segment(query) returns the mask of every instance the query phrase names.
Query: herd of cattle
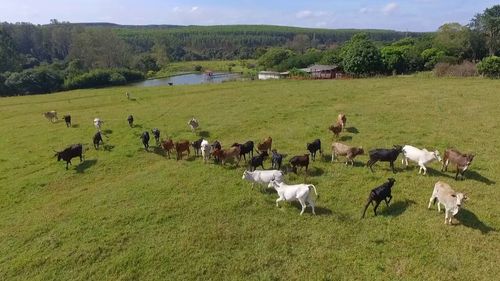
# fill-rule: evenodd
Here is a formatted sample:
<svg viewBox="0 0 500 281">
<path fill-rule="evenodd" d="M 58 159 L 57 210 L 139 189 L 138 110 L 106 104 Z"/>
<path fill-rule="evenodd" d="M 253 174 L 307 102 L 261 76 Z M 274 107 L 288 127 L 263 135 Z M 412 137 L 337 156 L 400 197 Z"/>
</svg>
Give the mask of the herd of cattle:
<svg viewBox="0 0 500 281">
<path fill-rule="evenodd" d="M 272 138 L 268 137 L 259 142 L 255 148 L 253 140 L 242 143 L 233 143 L 230 147 L 223 149 L 221 143 L 217 140 L 210 144 L 206 139 L 202 138 L 192 142 L 187 140 L 173 141 L 172 139 L 160 140 L 160 131 L 157 127 L 151 130 L 157 146 L 162 148 L 169 159 L 175 150 L 177 160 L 181 160 L 185 152 L 189 158 L 191 146 L 194 150 L 195 156 L 201 155 L 206 164 L 212 156 L 215 162 L 223 165 L 228 162 L 233 162 L 237 167 L 242 157 L 246 162 L 246 156 L 249 156 L 248 169 L 244 171 L 242 179 L 251 182 L 253 187 L 255 183 L 262 184 L 275 189 L 279 197 L 276 201 L 276 206 L 281 201 L 297 201 L 302 205 L 301 216 L 308 204 L 315 215 L 315 204 L 311 190 L 318 196 L 315 185 L 305 184 L 288 185 L 284 183 L 284 174 L 289 171 L 297 174 L 299 169 L 305 168 L 306 177 L 310 160 L 315 161 L 317 152 L 323 154 L 320 138 L 306 144 L 306 148 L 310 153 L 290 157 L 288 169 L 282 169 L 282 161 L 287 155 L 279 153 L 276 149 L 272 149 Z M 464 179 L 464 173 L 469 167 L 474 157 L 474 154 L 462 154 L 458 150 L 451 148 L 446 149 L 442 159 L 438 150 L 430 151 L 408 145 L 402 146 L 396 145 L 392 148 L 377 148 L 369 151 L 369 159 L 366 165 L 373 173 L 373 165 L 377 162 L 388 162 L 394 173 L 394 163 L 400 154 L 404 155 L 401 163 L 407 167 L 409 160 L 418 164 L 419 168 L 419 175 L 423 171 L 424 176 L 427 171 L 426 164 L 435 161 L 443 162 L 441 171 L 446 171 L 450 163 L 456 167 L 455 180 Z M 445 208 L 445 224 L 452 223 L 452 217 L 456 215 L 463 201 L 468 199 L 465 193 L 456 192 L 445 182 L 439 181 L 435 184 L 428 208 L 437 201 L 439 212 L 441 203 Z M 387 207 L 392 198 L 391 190 L 396 181 L 390 177 L 387 182 L 371 190 L 361 217 L 364 217 L 367 209 L 370 204 L 374 205 L 374 215 L 378 215 L 376 211 L 381 202 L 385 200 Z M 331 146 L 331 163 L 340 156 L 347 158 L 345 164 L 354 165 L 354 157 L 365 154 L 363 148 L 351 146 L 334 141 Z M 83 162 L 83 144 L 72 144 L 63 150 L 55 153 L 56 159 L 66 161 L 66 170 L 72 158 L 79 157 Z M 345 128 L 347 117 L 343 114 L 339 114 L 336 123 L 328 128 L 337 138 Z M 103 143 L 101 128 L 104 122 L 99 118 L 94 118 L 94 125 L 97 130 L 93 138 L 93 144 L 96 150 Z M 145 150 L 149 149 L 150 136 L 148 131 L 144 131 L 140 137 Z M 55 123 L 58 119 L 56 110 L 42 113 L 50 121 Z M 188 123 L 190 129 L 194 132 L 199 128 L 199 122 L 193 117 Z M 264 170 L 263 162 L 271 155 L 272 170 Z M 71 115 L 65 115 L 64 119 L 67 127 L 71 127 Z M 129 126 L 133 127 L 134 118 L 130 114 L 127 119 Z M 256 170 L 259 166 L 263 170 Z"/>
</svg>

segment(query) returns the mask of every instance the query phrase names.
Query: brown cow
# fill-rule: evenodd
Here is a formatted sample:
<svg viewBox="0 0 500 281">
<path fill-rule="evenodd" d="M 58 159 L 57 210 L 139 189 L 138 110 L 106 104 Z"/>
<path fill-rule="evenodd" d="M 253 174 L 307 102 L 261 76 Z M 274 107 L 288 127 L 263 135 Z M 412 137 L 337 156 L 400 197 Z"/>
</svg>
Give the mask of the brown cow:
<svg viewBox="0 0 500 281">
<path fill-rule="evenodd" d="M 340 113 L 337 118 L 337 124 L 341 124 L 342 131 L 343 130 L 345 129 L 346 122 L 346 118 L 345 114 L 341 113 Z"/>
<path fill-rule="evenodd" d="M 223 165 L 226 161 L 230 159 L 237 158 L 237 161 L 236 166 L 239 166 L 239 162 L 241 158 L 240 151 L 240 147 L 238 146 L 234 146 L 236 147 L 231 147 L 227 149 L 217 149 L 212 152 L 212 155 L 214 155 L 214 157 L 218 157 L 221 161 Z"/>
<path fill-rule="evenodd" d="M 362 147 L 352 147 L 338 142 L 334 142 L 333 144 L 332 142 L 332 157 L 331 162 L 334 162 L 335 157 L 340 156 L 346 156 L 346 166 L 351 161 L 351 165 L 355 165 L 353 160 L 357 155 L 361 155 L 365 153 Z"/>
<path fill-rule="evenodd" d="M 302 156 L 296 156 L 292 157 L 289 161 L 292 167 L 293 172 L 297 174 L 297 167 L 305 167 L 306 175 L 307 173 L 309 162 L 309 154 L 305 154 Z"/>
<path fill-rule="evenodd" d="M 175 149 L 177 153 L 177 160 L 181 159 L 182 157 L 182 153 L 187 150 L 187 154 L 189 158 L 190 152 L 190 142 L 187 140 L 182 140 L 178 142 L 175 142 Z"/>
<path fill-rule="evenodd" d="M 272 138 L 270 137 L 268 137 L 261 141 L 257 146 L 257 148 L 260 152 L 267 151 L 269 153 L 270 153 L 272 146 Z"/>
<path fill-rule="evenodd" d="M 339 136 L 339 135 L 343 128 L 342 123 L 337 122 L 336 124 L 330 126 L 329 129 L 335 136 L 337 139 Z"/>
<path fill-rule="evenodd" d="M 456 173 L 455 180 L 458 180 L 458 176 L 460 173 L 461 178 L 464 179 L 464 174 L 470 165 L 475 155 L 473 154 L 463 154 L 458 151 L 459 150 L 453 149 L 446 149 L 444 153 L 443 161 L 443 165 L 441 171 L 447 171 L 447 167 L 450 162 L 456 165 Z"/>
<path fill-rule="evenodd" d="M 170 159 L 170 151 L 174 148 L 174 144 L 171 138 L 167 140 L 163 140 L 161 141 L 161 145 L 167 154 L 167 155 Z"/>
</svg>

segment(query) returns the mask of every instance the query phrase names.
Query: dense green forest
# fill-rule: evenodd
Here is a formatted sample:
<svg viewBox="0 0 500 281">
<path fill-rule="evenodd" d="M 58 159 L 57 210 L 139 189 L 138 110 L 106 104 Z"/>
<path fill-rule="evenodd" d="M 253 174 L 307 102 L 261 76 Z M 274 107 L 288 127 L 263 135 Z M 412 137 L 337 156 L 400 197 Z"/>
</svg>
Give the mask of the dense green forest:
<svg viewBox="0 0 500 281">
<path fill-rule="evenodd" d="M 472 72 L 477 73 L 475 63 L 486 57 L 498 54 L 500 42 L 500 5 L 496 5 L 475 16 L 467 26 L 454 23 L 443 24 L 435 33 L 417 33 L 386 30 L 365 30 L 343 29 L 339 30 L 257 25 L 199 26 L 151 25 L 145 26 L 127 26 L 105 23 L 70 23 L 53 20 L 48 25 L 36 25 L 28 23 L 0 23 L 0 96 L 44 93 L 68 89 L 124 84 L 147 77 L 153 77 L 172 62 L 206 60 L 235 60 L 258 59 L 258 65 L 247 65 L 255 73 L 260 69 L 288 70 L 307 66 L 313 63 L 338 64 L 351 76 L 363 76 L 377 74 L 399 74 L 434 69 L 440 62 L 455 66 L 469 60 L 474 65 Z M 496 67 L 497 57 L 493 58 L 478 69 Z"/>
</svg>

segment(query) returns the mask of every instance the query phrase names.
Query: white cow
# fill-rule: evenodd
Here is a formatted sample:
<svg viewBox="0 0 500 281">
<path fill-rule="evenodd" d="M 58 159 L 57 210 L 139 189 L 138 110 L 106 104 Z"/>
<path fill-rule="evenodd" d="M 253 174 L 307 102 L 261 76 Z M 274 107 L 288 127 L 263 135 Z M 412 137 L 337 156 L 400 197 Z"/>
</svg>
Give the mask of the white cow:
<svg viewBox="0 0 500 281">
<path fill-rule="evenodd" d="M 278 170 L 256 170 L 252 172 L 250 171 L 244 171 L 242 178 L 243 179 L 252 182 L 252 189 L 254 185 L 254 183 L 263 184 L 268 184 L 270 181 L 275 180 L 278 182 L 282 182 L 283 180 L 283 176 L 284 176 L 282 172 Z"/>
<path fill-rule="evenodd" d="M 94 126 L 100 131 L 103 123 L 105 122 L 103 121 L 99 118 L 95 118 L 93 122 L 94 122 Z"/>
<path fill-rule="evenodd" d="M 198 120 L 197 120 L 193 117 L 188 123 L 188 124 L 190 127 L 193 133 L 199 126 L 199 124 Z"/>
<path fill-rule="evenodd" d="M 201 143 L 201 151 L 204 163 L 206 163 L 209 159 L 210 158 L 211 146 L 207 140 L 203 139 L 203 141 Z"/>
<path fill-rule="evenodd" d="M 422 150 L 415 147 L 409 145 L 405 145 L 402 150 L 403 155 L 402 164 L 405 164 L 406 168 L 408 165 L 408 160 L 415 162 L 420 166 L 419 171 L 419 175 L 423 169 L 423 175 L 426 175 L 427 168 L 425 166 L 426 164 L 431 162 L 435 160 L 441 162 L 442 160 L 438 151 L 431 152 L 424 148 Z"/>
<path fill-rule="evenodd" d="M 449 223 L 451 226 L 453 217 L 457 214 L 461 206 L 464 201 L 468 200 L 467 194 L 462 193 L 458 193 L 453 190 L 446 182 L 438 181 L 435 185 L 432 195 L 430 198 L 428 208 L 431 208 L 432 203 L 435 203 L 437 198 L 438 212 L 440 212 L 440 204 L 443 204 L 445 208 L 445 224 Z"/>
<path fill-rule="evenodd" d="M 274 187 L 280 197 L 276 201 L 276 206 L 279 207 L 278 202 L 285 200 L 286 201 L 297 201 L 301 204 L 302 208 L 300 215 L 302 215 L 307 205 L 305 204 L 307 203 L 311 206 L 313 215 L 315 212 L 315 205 L 314 201 L 311 196 L 310 188 L 312 187 L 314 189 L 314 193 L 318 196 L 315 186 L 311 184 L 304 184 L 288 185 L 282 182 L 278 182 L 274 180 L 269 182 L 268 187 Z"/>
<path fill-rule="evenodd" d="M 49 111 L 42 114 L 43 116 L 53 123 L 54 122 L 58 120 L 57 113 L 56 111 L 52 110 L 53 111 Z"/>
</svg>

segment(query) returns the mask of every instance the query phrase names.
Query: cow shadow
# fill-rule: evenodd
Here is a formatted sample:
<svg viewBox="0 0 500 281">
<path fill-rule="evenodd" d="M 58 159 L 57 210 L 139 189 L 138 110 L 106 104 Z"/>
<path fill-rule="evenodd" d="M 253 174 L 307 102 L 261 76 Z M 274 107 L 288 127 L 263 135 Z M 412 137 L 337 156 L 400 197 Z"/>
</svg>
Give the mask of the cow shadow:
<svg viewBox="0 0 500 281">
<path fill-rule="evenodd" d="M 72 123 L 71 128 L 78 128 L 81 126 L 78 124 L 73 124 Z"/>
<path fill-rule="evenodd" d="M 359 133 L 359 130 L 355 127 L 346 127 L 345 130 L 350 133 L 357 134 Z"/>
<path fill-rule="evenodd" d="M 497 183 L 483 176 L 474 170 L 470 170 L 465 173 L 466 180 L 467 179 L 469 179 L 477 181 L 483 183 L 487 185 L 492 185 Z"/>
<path fill-rule="evenodd" d="M 114 131 L 110 129 L 106 129 L 102 131 L 104 134 L 112 134 L 113 132 Z"/>
<path fill-rule="evenodd" d="M 84 160 L 83 162 L 76 166 L 76 172 L 79 173 L 83 173 L 88 169 L 95 165 L 97 163 L 97 159 L 93 159 L 91 160 Z"/>
<path fill-rule="evenodd" d="M 323 175 L 325 173 L 324 169 L 316 167 L 310 167 L 308 170 L 307 175 L 313 177 L 317 177 Z"/>
<path fill-rule="evenodd" d="M 344 135 L 345 136 L 342 136 L 338 139 L 341 141 L 348 141 L 352 140 L 352 136 L 348 136 Z"/>
<path fill-rule="evenodd" d="M 202 137 L 203 138 L 209 138 L 210 136 L 210 132 L 203 130 L 198 132 L 198 136 Z"/>
<path fill-rule="evenodd" d="M 416 204 L 416 202 L 412 200 L 406 200 L 404 201 L 397 201 L 391 204 L 387 207 L 385 208 L 383 212 L 379 214 L 386 217 L 388 216 L 395 217 L 399 216 L 405 212 L 410 205 Z M 380 203 L 384 205 L 384 202 Z"/>
<path fill-rule="evenodd" d="M 316 215 L 323 216 L 329 216 L 333 214 L 333 213 L 330 209 L 322 207 L 316 206 L 315 207 L 315 211 Z M 298 201 L 292 201 L 294 202 L 289 202 L 290 204 L 291 205 L 300 211 L 302 210 L 302 207 Z M 308 204 L 305 210 L 303 215 L 308 214 L 315 216 L 312 214 L 312 210 L 310 206 Z M 280 206 L 280 207 L 284 207 L 281 204 L 283 204 L 283 202 L 280 202 Z"/>
<path fill-rule="evenodd" d="M 132 128 L 137 128 L 142 129 L 143 128 L 142 124 L 133 124 Z"/>
<path fill-rule="evenodd" d="M 497 231 L 497 230 L 485 224 L 472 212 L 466 209 L 461 209 L 456 216 L 456 219 L 463 225 L 467 227 L 475 229 L 480 230 L 482 234 L 486 234 L 492 231 Z"/>
<path fill-rule="evenodd" d="M 113 145 L 104 144 L 103 146 L 103 150 L 109 152 L 110 152 L 116 147 Z"/>
<path fill-rule="evenodd" d="M 158 147 L 154 147 L 153 149 L 153 153 L 154 153 L 161 156 L 166 157 L 167 155 L 164 149 L 160 147 L 156 146 Z"/>
</svg>

